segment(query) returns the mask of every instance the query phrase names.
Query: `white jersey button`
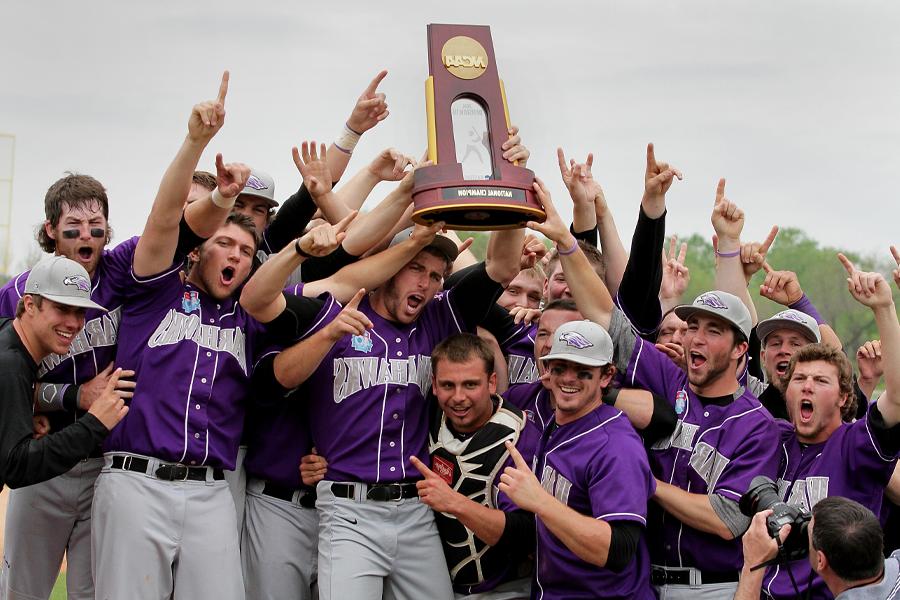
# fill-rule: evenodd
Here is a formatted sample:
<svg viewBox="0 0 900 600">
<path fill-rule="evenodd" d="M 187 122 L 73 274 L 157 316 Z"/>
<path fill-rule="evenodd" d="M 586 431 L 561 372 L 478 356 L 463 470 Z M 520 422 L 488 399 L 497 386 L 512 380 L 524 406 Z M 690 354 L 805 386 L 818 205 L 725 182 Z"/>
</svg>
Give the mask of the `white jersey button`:
<svg viewBox="0 0 900 600">
<path fill-rule="evenodd" d="M 403 356 L 403 352 L 401 351 L 397 351 L 396 355 L 399 357 Z"/>
<path fill-rule="evenodd" d="M 399 419 L 399 415 L 396 413 L 395 412 L 392 416 L 394 420 L 395 420 Z"/>
<path fill-rule="evenodd" d="M 209 352 L 206 352 L 206 356 L 209 357 L 211 357 L 212 353 L 211 355 L 211 352 L 207 351 Z"/>
<path fill-rule="evenodd" d="M 390 466 L 390 471 L 393 472 L 397 471 L 396 470 L 396 468 L 392 466 L 391 468 Z"/>
<path fill-rule="evenodd" d="M 395 448 L 395 442 L 391 441 L 389 444 L 389 446 L 393 448 L 394 446 Z"/>
<path fill-rule="evenodd" d="M 199 433 L 195 433 L 194 435 L 195 439 L 199 439 L 200 435 Z"/>
<path fill-rule="evenodd" d="M 707 411 L 704 412 L 704 417 L 709 417 L 709 412 Z"/>
<path fill-rule="evenodd" d="M 201 383 L 205 384 L 206 382 L 207 384 L 207 379 L 205 378 L 201 378 Z"/>
<path fill-rule="evenodd" d="M 397 342 L 395 343 L 400 343 L 402 342 L 401 338 L 397 337 L 395 341 Z"/>
<path fill-rule="evenodd" d="M 200 404 L 196 404 L 195 407 L 198 411 L 201 407 L 201 405 Z"/>
</svg>

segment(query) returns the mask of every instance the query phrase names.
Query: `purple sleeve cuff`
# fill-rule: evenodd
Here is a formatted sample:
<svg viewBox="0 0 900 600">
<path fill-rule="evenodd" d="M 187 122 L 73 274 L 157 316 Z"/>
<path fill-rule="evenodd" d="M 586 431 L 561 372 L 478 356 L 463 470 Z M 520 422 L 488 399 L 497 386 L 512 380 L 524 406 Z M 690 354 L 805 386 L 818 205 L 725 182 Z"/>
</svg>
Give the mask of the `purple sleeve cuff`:
<svg viewBox="0 0 900 600">
<path fill-rule="evenodd" d="M 818 325 L 826 324 L 826 322 L 805 293 L 804 293 L 800 300 L 790 305 L 789 308 L 792 309 L 797 310 L 806 314 L 816 320 Z"/>
</svg>

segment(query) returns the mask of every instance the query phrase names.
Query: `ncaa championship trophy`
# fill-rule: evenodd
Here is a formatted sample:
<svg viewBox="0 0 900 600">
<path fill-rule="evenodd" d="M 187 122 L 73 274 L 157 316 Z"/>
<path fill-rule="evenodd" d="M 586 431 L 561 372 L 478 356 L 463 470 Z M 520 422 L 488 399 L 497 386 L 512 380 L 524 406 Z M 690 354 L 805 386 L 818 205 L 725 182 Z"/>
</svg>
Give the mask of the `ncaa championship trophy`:
<svg viewBox="0 0 900 600">
<path fill-rule="evenodd" d="M 501 146 L 507 139 L 510 124 L 505 92 L 498 75 L 489 26 L 430 24 L 428 28 L 429 62 L 430 75 L 426 81 L 426 103 L 428 138 L 428 158 L 434 165 L 416 169 L 413 192 L 414 208 L 412 219 L 421 225 L 444 221 L 449 229 L 492 230 L 522 227 L 528 220 L 542 222 L 546 216 L 533 191 L 534 172 L 503 160 Z"/>
</svg>

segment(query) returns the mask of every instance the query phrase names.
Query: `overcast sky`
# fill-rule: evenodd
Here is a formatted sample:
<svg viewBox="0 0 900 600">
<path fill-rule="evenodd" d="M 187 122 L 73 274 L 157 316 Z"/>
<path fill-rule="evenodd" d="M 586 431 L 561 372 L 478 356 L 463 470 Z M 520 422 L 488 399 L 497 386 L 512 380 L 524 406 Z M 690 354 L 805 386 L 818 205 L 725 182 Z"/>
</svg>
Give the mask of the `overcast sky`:
<svg viewBox="0 0 900 600">
<path fill-rule="evenodd" d="M 642 192 L 645 144 L 654 141 L 658 157 L 679 167 L 686 177 L 668 193 L 670 232 L 711 234 L 709 217 L 718 176 L 728 177 L 728 196 L 748 212 L 744 238 L 761 239 L 773 224 L 800 227 L 823 243 L 888 257 L 887 245 L 900 242 L 897 171 L 900 154 L 900 3 L 893 1 L 723 1 L 718 0 L 371 2 L 217 2 L 33 1 L 7 0 L 0 5 L 0 132 L 16 135 L 10 268 L 21 267 L 42 217 L 46 187 L 68 170 L 94 175 L 108 188 L 116 242 L 140 233 L 161 175 L 183 139 L 191 105 L 215 96 L 222 69 L 231 69 L 226 122 L 199 165 L 212 171 L 216 151 L 272 173 L 279 197 L 285 198 L 300 182 L 289 151 L 303 139 L 332 141 L 368 80 L 382 67 L 390 71 L 381 88 L 388 96 L 391 117 L 362 139 L 349 170 L 362 168 L 376 152 L 389 145 L 418 156 L 426 144 L 423 83 L 426 76 L 426 23 L 490 24 L 500 75 L 505 81 L 512 121 L 519 125 L 532 157 L 529 166 L 549 183 L 565 214 L 571 216 L 554 158 L 557 145 L 582 160 L 588 151 L 595 152 L 595 175 L 603 185 L 624 237 L 629 240 Z M 7 157 L 0 150 L 0 177 L 5 176 Z M 370 203 L 387 193 L 378 187 Z"/>
</svg>

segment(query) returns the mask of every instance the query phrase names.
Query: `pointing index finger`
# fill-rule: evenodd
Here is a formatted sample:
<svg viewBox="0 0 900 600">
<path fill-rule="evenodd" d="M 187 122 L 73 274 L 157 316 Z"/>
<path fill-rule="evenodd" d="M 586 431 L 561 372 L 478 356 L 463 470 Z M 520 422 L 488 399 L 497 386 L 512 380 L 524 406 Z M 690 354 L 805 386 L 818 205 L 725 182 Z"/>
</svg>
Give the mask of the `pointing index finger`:
<svg viewBox="0 0 900 600">
<path fill-rule="evenodd" d="M 358 309 L 360 303 L 366 292 L 365 288 L 360 288 L 354 296 L 345 306 L 345 308 Z"/>
<path fill-rule="evenodd" d="M 856 269 L 852 262 L 842 253 L 838 253 L 838 258 L 844 267 L 848 274 L 852 276 Z"/>
<path fill-rule="evenodd" d="M 410 459 L 411 464 L 425 477 L 435 476 L 435 473 L 430 469 L 415 456 L 411 456 Z"/>
<path fill-rule="evenodd" d="M 725 194 L 725 190 L 726 180 L 725 178 L 721 178 L 718 183 L 716 193 L 716 199 L 715 201 L 717 205 L 724 200 Z"/>
<path fill-rule="evenodd" d="M 352 220 L 358 215 L 358 211 L 352 211 L 342 219 L 338 223 L 333 226 L 335 233 L 340 233 L 346 230 Z"/>
<path fill-rule="evenodd" d="M 758 250 L 759 253 L 765 255 L 768 251 L 771 245 L 774 241 L 776 237 L 779 230 L 778 226 L 776 225 L 772 227 L 772 228 L 769 234 Z"/>
<path fill-rule="evenodd" d="M 892 245 L 890 248 L 892 255 L 899 267 L 900 265 L 900 252 L 897 247 Z"/>
<path fill-rule="evenodd" d="M 520 453 L 515 446 L 511 441 L 507 440 L 505 444 L 508 450 L 513 461 L 517 468 L 530 471 L 530 468 Z"/>
<path fill-rule="evenodd" d="M 366 88 L 365 92 L 366 96 L 374 94 L 377 88 L 380 83 L 386 76 L 388 72 L 387 70 L 382 70 L 376 75 Z"/>
<path fill-rule="evenodd" d="M 227 94 L 230 75 L 229 70 L 224 70 L 221 81 L 218 95 L 217 100 L 219 104 L 224 104 L 225 99 Z"/>
</svg>

